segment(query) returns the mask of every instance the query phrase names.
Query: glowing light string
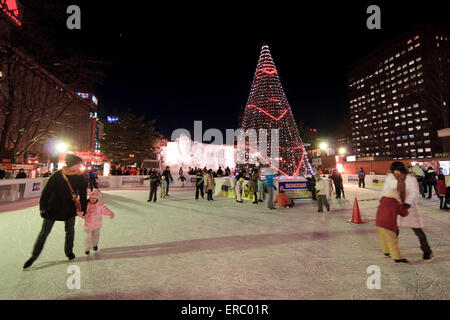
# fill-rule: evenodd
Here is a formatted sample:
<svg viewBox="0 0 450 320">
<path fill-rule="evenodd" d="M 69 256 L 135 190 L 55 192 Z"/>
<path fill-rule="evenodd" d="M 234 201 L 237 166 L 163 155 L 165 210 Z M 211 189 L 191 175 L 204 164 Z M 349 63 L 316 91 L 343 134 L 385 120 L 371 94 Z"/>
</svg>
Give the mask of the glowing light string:
<svg viewBox="0 0 450 320">
<path fill-rule="evenodd" d="M 288 109 L 285 109 L 283 113 L 277 118 L 272 115 L 266 111 L 260 108 L 255 105 L 248 105 L 248 108 L 255 108 L 262 112 L 271 118 L 277 121 L 281 120 L 287 113 L 288 111 Z"/>
</svg>

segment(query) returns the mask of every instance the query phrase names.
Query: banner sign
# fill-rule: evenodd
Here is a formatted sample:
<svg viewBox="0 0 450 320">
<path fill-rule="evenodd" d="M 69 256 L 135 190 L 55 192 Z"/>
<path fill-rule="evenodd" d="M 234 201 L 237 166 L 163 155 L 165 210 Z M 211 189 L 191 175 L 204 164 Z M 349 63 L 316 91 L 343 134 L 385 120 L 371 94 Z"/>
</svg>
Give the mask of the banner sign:
<svg viewBox="0 0 450 320">
<path fill-rule="evenodd" d="M 79 157 L 84 161 L 82 162 L 103 162 L 103 161 L 105 158 L 103 154 L 104 153 L 96 152 L 83 152 L 73 151 L 69 151 L 66 153 L 70 153 L 75 155 Z M 65 153 L 61 153 L 59 160 L 62 161 L 64 161 L 65 155 Z"/>
<path fill-rule="evenodd" d="M 312 199 L 312 195 L 310 191 L 308 189 L 308 182 L 306 181 L 279 181 L 278 183 L 278 187 L 279 191 L 284 191 L 288 198 L 292 200 L 307 199 Z"/>
<path fill-rule="evenodd" d="M 349 175 L 348 178 L 348 182 L 352 181 L 356 181 L 359 182 L 359 177 L 356 175 Z"/>
</svg>

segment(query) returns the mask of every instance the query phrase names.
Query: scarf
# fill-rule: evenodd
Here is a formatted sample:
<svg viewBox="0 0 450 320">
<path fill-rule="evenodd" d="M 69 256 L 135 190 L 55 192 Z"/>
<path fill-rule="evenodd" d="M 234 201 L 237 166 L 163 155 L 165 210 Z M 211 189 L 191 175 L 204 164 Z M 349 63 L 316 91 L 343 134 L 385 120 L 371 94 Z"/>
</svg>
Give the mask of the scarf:
<svg viewBox="0 0 450 320">
<path fill-rule="evenodd" d="M 68 169 L 70 168 L 68 167 L 67 166 L 62 168 L 62 171 L 66 176 L 79 175 L 81 174 L 81 172 Z"/>
<path fill-rule="evenodd" d="M 399 193 L 400 197 L 402 203 L 404 203 L 406 198 L 406 186 L 405 182 L 407 174 L 405 173 L 401 173 L 401 174 L 397 179 L 398 183 L 397 185 L 397 189 Z"/>
</svg>

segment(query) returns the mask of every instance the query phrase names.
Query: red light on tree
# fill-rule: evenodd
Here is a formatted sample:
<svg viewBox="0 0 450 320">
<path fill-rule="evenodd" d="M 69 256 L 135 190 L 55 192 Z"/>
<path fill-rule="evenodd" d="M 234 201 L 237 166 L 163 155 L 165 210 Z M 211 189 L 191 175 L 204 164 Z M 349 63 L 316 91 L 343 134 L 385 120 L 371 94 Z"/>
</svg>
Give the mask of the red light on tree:
<svg viewBox="0 0 450 320">
<path fill-rule="evenodd" d="M 4 13 L 10 17 L 18 26 L 19 26 L 23 25 L 19 19 L 19 9 L 16 0 L 0 0 L 0 7 Z"/>
</svg>

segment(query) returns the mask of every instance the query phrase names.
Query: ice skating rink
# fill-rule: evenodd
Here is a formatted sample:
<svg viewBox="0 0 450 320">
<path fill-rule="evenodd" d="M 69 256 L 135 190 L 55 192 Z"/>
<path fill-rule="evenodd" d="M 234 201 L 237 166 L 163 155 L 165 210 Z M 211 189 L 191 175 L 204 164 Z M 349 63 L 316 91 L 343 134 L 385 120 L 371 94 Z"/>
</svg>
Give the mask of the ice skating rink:
<svg viewBox="0 0 450 320">
<path fill-rule="evenodd" d="M 351 217 L 354 196 L 361 200 L 378 198 L 379 189 L 359 189 L 355 185 L 346 185 L 347 200 L 333 200 L 331 213 L 317 213 L 316 205 L 311 201 L 302 202 L 290 209 L 268 210 L 265 204 L 237 203 L 231 198 L 218 198 L 213 202 L 193 199 L 194 189 L 174 188 L 167 199 L 158 199 L 158 203 L 147 203 L 148 190 L 103 190 L 103 201 L 117 215 L 113 221 L 104 216 L 98 252 L 86 257 L 84 253 L 84 232 L 81 227 L 81 220 L 77 218 L 75 241 L 76 260 L 68 262 L 64 254 L 64 229 L 62 221 L 56 223 L 41 256 L 29 270 L 23 271 L 21 266 L 29 256 L 42 222 L 36 200 L 0 207 L 1 256 L 0 261 L 0 299 L 450 299 L 450 212 L 440 211 L 438 200 L 420 200 L 420 209 L 424 216 L 425 230 L 435 257 L 431 262 L 423 262 L 418 239 L 410 229 L 401 229 L 400 244 L 403 255 L 411 261 L 409 265 L 399 265 L 383 257 L 375 228 L 375 215 L 378 201 L 363 201 L 359 203 L 363 219 L 370 222 L 357 226 L 346 221 Z M 81 270 L 81 289 L 67 289 L 66 282 L 68 277 L 67 268 L 76 264 Z M 368 276 L 367 268 L 372 265 L 379 266 L 381 271 L 381 289 L 367 289 Z"/>
</svg>

